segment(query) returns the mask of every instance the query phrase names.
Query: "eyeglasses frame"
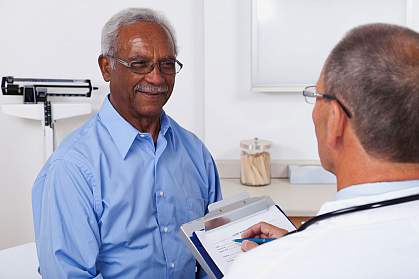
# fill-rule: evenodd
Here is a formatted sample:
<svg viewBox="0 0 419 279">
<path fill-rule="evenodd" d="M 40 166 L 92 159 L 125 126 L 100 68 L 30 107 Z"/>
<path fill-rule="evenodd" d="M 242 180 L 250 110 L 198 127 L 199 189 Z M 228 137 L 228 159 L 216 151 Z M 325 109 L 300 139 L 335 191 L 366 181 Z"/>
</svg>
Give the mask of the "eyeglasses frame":
<svg viewBox="0 0 419 279">
<path fill-rule="evenodd" d="M 128 61 L 121 59 L 117 57 L 108 55 L 109 58 L 113 59 L 122 65 L 126 67 L 136 74 L 147 74 L 151 73 L 154 69 L 157 64 L 157 68 L 158 67 L 160 73 L 166 75 L 174 75 L 180 72 L 180 71 L 183 67 L 183 64 L 179 61 L 176 59 L 174 59 L 175 63 L 176 63 L 180 66 L 179 70 L 178 70 L 173 73 L 166 73 L 163 71 L 161 71 L 160 63 L 163 61 L 158 61 L 154 63 L 151 64 L 151 66 L 150 71 L 142 73 L 143 72 L 137 72 L 133 70 L 132 65 L 133 63 L 138 62 L 138 60 Z"/>
<path fill-rule="evenodd" d="M 303 92 L 302 92 L 304 97 L 308 98 L 322 98 L 326 100 L 333 100 L 337 102 L 348 117 L 348 118 L 352 118 L 352 114 L 348 108 L 337 98 L 335 96 L 323 93 L 318 93 L 315 86 L 308 86 L 304 88 Z M 312 88 L 314 88 L 315 90 L 314 91 L 308 90 Z"/>
</svg>

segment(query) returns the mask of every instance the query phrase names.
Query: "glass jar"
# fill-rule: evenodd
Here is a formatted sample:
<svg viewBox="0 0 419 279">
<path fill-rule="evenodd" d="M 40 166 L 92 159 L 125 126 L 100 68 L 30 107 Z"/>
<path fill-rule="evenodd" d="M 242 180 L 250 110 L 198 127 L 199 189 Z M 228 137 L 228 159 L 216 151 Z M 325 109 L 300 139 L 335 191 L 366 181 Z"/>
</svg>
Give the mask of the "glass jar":
<svg viewBox="0 0 419 279">
<path fill-rule="evenodd" d="M 271 146 L 271 142 L 267 140 L 262 140 L 255 138 L 251 140 L 242 140 L 240 143 L 241 152 L 240 161 L 241 169 L 240 178 L 241 184 L 251 186 L 259 186 L 268 185 L 271 183 L 270 168 L 270 155 L 269 150 Z"/>
</svg>

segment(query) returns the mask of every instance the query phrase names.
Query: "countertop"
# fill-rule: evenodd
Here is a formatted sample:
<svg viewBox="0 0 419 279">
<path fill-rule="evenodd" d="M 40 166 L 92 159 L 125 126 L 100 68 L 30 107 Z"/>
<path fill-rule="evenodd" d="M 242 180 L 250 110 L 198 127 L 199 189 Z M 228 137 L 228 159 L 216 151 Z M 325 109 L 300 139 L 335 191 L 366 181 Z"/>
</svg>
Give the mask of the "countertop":
<svg viewBox="0 0 419 279">
<path fill-rule="evenodd" d="M 221 186 L 223 197 L 226 198 L 233 196 L 243 191 L 248 192 L 251 197 L 256 196 L 270 196 L 274 201 L 289 216 L 315 216 L 323 203 L 330 201 L 335 199 L 336 191 L 336 184 L 318 184 L 314 185 L 308 184 L 290 184 L 288 179 L 272 179 L 270 185 L 256 187 L 241 185 L 239 179 L 229 178 L 223 178 L 221 181 Z"/>
</svg>

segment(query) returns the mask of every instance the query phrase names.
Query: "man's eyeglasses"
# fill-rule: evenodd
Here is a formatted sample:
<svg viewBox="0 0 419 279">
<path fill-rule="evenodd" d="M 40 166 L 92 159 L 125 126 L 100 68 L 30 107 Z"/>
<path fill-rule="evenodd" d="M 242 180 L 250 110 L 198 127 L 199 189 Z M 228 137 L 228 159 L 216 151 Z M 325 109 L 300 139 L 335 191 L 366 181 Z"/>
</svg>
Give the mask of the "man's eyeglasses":
<svg viewBox="0 0 419 279">
<path fill-rule="evenodd" d="M 133 72 L 139 74 L 147 74 L 153 71 L 154 67 L 157 66 L 161 74 L 171 75 L 176 74 L 182 69 L 183 65 L 181 62 L 176 59 L 167 59 L 163 60 L 153 63 L 152 61 L 142 60 L 136 60 L 129 62 L 113 56 L 109 56 L 110 58 L 115 60 L 122 65 L 128 68 Z"/>
<path fill-rule="evenodd" d="M 317 92 L 316 86 L 307 86 L 303 91 L 303 96 L 305 97 L 305 101 L 310 104 L 314 104 L 315 103 L 317 98 L 323 98 L 327 100 L 335 100 L 341 107 L 348 117 L 348 118 L 352 118 L 352 114 L 347 107 L 343 105 L 341 101 L 340 101 L 334 96 Z"/>
</svg>

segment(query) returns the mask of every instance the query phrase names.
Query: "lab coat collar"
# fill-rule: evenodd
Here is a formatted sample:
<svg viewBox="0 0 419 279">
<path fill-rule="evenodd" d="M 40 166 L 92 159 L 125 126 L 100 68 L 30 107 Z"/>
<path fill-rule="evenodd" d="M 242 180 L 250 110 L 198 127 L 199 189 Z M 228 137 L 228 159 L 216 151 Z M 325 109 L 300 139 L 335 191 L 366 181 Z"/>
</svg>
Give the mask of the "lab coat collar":
<svg viewBox="0 0 419 279">
<path fill-rule="evenodd" d="M 328 202 L 322 205 L 321 209 L 319 210 L 318 215 L 350 207 L 355 206 L 376 202 L 397 198 L 417 194 L 419 194 L 419 187 L 414 187 L 406 189 L 393 191 L 375 195 L 363 196 L 347 199 Z"/>
</svg>

